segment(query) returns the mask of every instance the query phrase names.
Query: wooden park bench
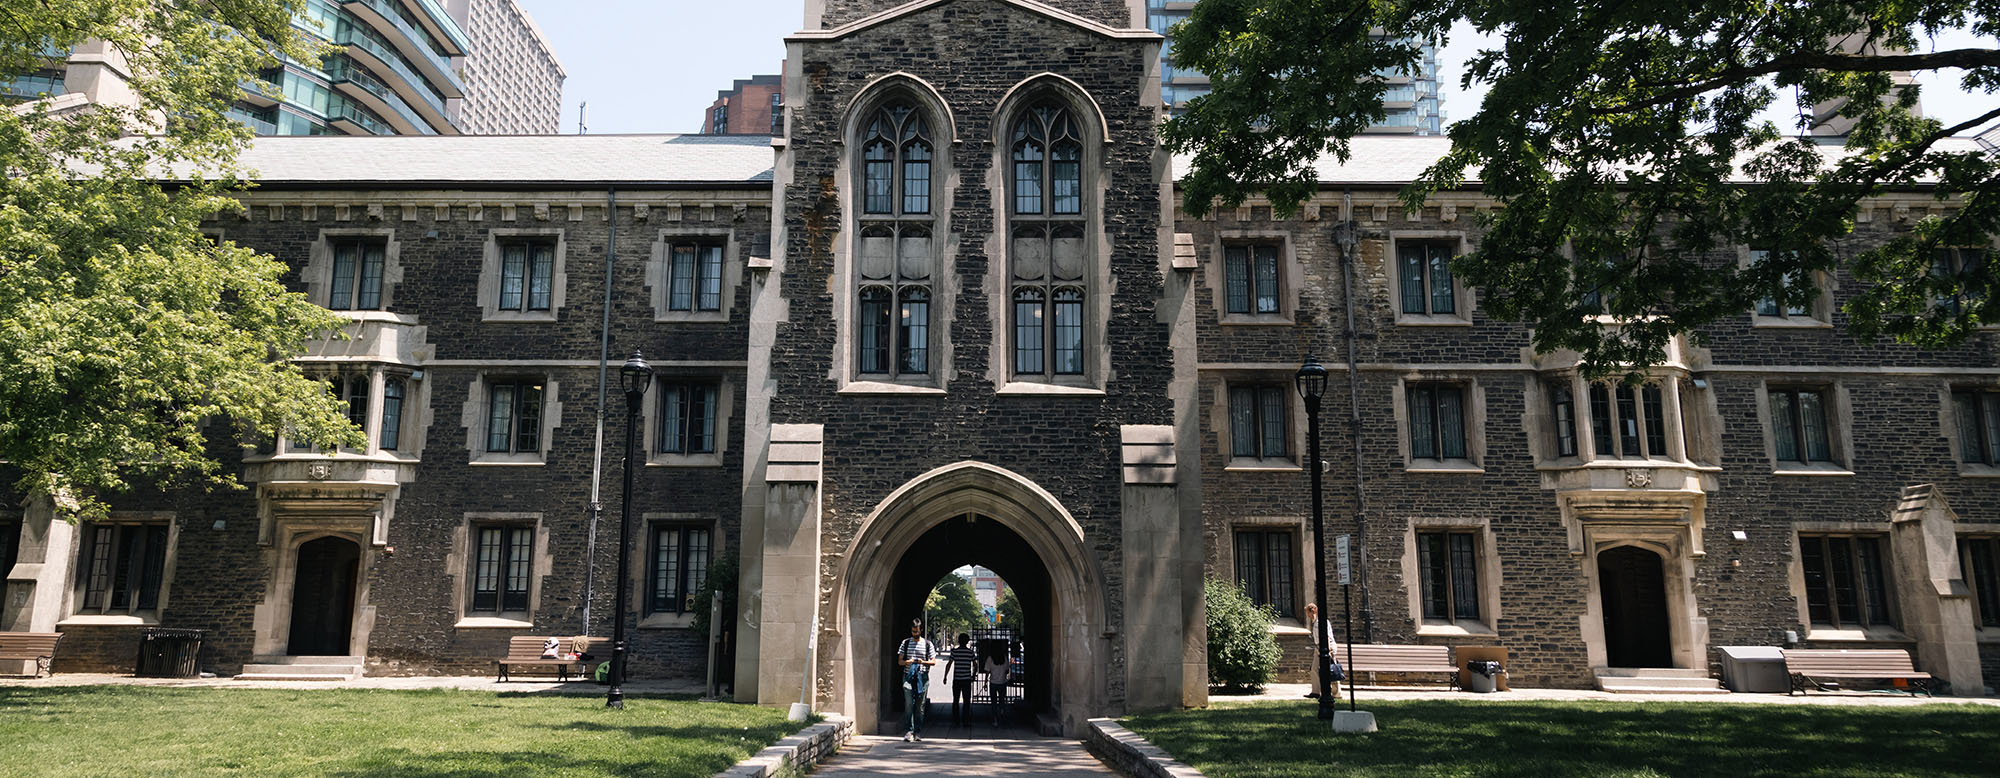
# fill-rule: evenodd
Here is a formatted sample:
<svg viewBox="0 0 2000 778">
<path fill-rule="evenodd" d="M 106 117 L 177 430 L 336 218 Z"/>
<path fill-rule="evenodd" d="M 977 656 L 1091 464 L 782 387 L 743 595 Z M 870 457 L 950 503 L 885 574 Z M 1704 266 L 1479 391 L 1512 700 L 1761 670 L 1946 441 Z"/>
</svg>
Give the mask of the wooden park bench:
<svg viewBox="0 0 2000 778">
<path fill-rule="evenodd" d="M 1895 687 L 1915 693 L 1916 689 L 1932 696 L 1932 675 L 1915 669 L 1907 651 L 1899 649 L 1856 650 L 1852 649 L 1781 649 L 1787 671 L 1791 679 L 1790 694 L 1810 689 L 1837 690 L 1841 679 L 1889 680 Z"/>
<path fill-rule="evenodd" d="M 508 656 L 497 661 L 497 681 L 503 682 L 509 680 L 510 668 L 527 667 L 552 667 L 558 681 L 568 681 L 573 668 L 580 677 L 583 673 L 581 661 L 576 659 L 548 658 L 543 656 L 543 649 L 548 638 L 544 636 L 517 636 L 510 639 Z M 558 638 L 558 654 L 574 653 L 573 638 Z"/>
<path fill-rule="evenodd" d="M 1450 689 L 1457 686 L 1459 669 L 1451 662 L 1450 647 L 1437 645 L 1336 644 L 1334 658 L 1343 664 L 1348 674 L 1358 678 L 1360 673 L 1441 674 L 1447 677 Z M 1350 647 L 1352 651 L 1352 663 L 1349 658 Z"/>
<path fill-rule="evenodd" d="M 0 660 L 30 660 L 36 663 L 35 677 L 50 673 L 53 655 L 56 647 L 63 635 L 56 633 L 0 632 Z"/>
</svg>

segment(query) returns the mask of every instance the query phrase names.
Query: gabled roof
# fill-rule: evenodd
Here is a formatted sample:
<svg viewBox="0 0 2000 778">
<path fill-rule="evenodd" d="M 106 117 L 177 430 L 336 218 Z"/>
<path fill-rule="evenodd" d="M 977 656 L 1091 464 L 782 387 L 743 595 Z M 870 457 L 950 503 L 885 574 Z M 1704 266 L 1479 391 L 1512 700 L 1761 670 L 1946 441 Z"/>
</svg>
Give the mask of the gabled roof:
<svg viewBox="0 0 2000 778">
<path fill-rule="evenodd" d="M 957 0 L 918 0 L 828 29 L 802 31 L 786 37 L 786 41 L 825 41 L 834 40 Z M 1165 39 L 1148 29 L 1125 29 L 1113 27 L 1077 14 L 1031 0 L 987 0 L 993 2 L 1011 5 L 1034 14 L 1109 38 L 1122 39 Z"/>
<path fill-rule="evenodd" d="M 653 135 L 374 136 L 259 137 L 239 156 L 239 164 L 255 172 L 263 185 L 495 186 L 500 185 L 721 185 L 770 184 L 774 158 L 769 135 Z"/>
</svg>

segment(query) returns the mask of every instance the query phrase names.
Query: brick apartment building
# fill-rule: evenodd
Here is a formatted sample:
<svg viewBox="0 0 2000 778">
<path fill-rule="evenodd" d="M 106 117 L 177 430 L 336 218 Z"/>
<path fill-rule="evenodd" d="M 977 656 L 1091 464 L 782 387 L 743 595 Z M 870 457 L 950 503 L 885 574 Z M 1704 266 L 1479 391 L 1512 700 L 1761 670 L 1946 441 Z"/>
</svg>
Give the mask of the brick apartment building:
<svg viewBox="0 0 2000 778">
<path fill-rule="evenodd" d="M 970 563 L 1001 574 L 1023 602 L 1027 701 L 1050 725 L 1073 733 L 1084 717 L 1204 703 L 1201 578 L 1233 579 L 1276 610 L 1291 678 L 1306 666 L 1302 605 L 1314 590 L 1302 403 L 1291 379 L 1308 353 L 1333 370 L 1322 418 L 1328 532 L 1353 535 L 1364 556 L 1352 594 L 1361 640 L 1505 649 L 1514 684 L 1584 688 L 1623 676 L 1708 677 L 1717 645 L 1895 646 L 1966 695 L 2000 679 L 2000 343 L 1989 333 L 1950 351 L 1854 343 L 1837 305 L 1861 287 L 1845 274 L 1817 280 L 1823 296 L 1806 308 L 1752 310 L 1673 350 L 1641 386 L 1587 382 L 1567 354 L 1534 354 L 1524 326 L 1492 320 L 1443 261 L 1478 244 L 1484 197 L 1466 188 L 1406 211 L 1397 190 L 1447 147 L 1444 138 L 1364 137 L 1293 218 L 1254 203 L 1196 220 L 1176 211 L 1172 161 L 1158 144 L 1160 37 L 1134 23 L 1138 1 L 927 0 L 907 4 L 824 0 L 788 42 L 784 135 L 771 137 L 262 138 L 245 159 L 265 183 L 211 229 L 291 263 L 296 288 L 351 318 L 350 339 L 320 342 L 300 362 L 347 396 L 372 443 L 363 452 L 217 445 L 250 490 L 121 497 L 111 523 L 70 527 L 32 495 L 5 501 L 0 536 L 15 538 L 0 629 L 66 632 L 55 670 L 128 670 L 142 630 L 154 624 L 207 630 L 203 668 L 224 674 L 291 656 L 357 655 L 369 674 L 484 673 L 515 634 L 609 634 L 623 408 L 598 390 L 601 337 L 613 368 L 636 348 L 660 371 L 642 412 L 631 620 L 635 676 L 700 679 L 707 664 L 686 597 L 709 564 L 739 559 L 739 608 L 728 620 L 736 699 L 846 712 L 866 730 L 893 726 L 899 704 L 889 652 L 939 576 Z M 1843 251 L 1878 243 L 1947 203 L 1915 190 L 1870 201 Z M 1716 254 L 1715 263 L 1748 262 L 1746 245 Z M 594 481 L 605 518 L 591 531 Z"/>
</svg>

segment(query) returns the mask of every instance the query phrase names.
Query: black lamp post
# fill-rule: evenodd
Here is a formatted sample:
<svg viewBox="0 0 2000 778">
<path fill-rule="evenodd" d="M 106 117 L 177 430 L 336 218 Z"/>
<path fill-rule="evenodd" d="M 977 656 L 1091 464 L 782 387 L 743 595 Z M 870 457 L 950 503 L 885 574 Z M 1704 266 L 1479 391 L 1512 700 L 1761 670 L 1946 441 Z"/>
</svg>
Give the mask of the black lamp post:
<svg viewBox="0 0 2000 778">
<path fill-rule="evenodd" d="M 1326 554 L 1322 504 L 1322 473 L 1319 425 L 1319 411 L 1329 372 L 1310 353 L 1295 376 L 1295 383 L 1304 400 L 1308 423 L 1310 484 L 1316 584 L 1317 623 L 1312 626 L 1318 651 L 1317 662 L 1318 718 L 1330 720 L 1334 714 L 1330 668 L 1329 624 L 1326 581 Z"/>
<path fill-rule="evenodd" d="M 619 370 L 627 407 L 626 438 L 618 552 L 617 578 L 615 592 L 612 663 L 606 707 L 623 709 L 624 705 L 622 688 L 627 650 L 625 630 L 629 568 L 634 451 L 637 422 L 643 396 L 652 378 L 653 370 L 636 349 L 632 356 Z"/>
</svg>

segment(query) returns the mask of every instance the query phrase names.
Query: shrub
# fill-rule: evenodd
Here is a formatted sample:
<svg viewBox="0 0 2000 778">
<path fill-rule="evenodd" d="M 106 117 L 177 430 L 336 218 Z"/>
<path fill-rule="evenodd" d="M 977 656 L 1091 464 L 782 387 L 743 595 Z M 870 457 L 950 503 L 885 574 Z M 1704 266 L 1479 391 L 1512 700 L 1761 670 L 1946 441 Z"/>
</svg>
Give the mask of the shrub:
<svg viewBox="0 0 2000 778">
<path fill-rule="evenodd" d="M 1272 679 L 1281 650 L 1269 629 L 1276 619 L 1275 613 L 1267 606 L 1259 606 L 1234 584 L 1210 578 L 1205 583 L 1208 674 L 1210 684 L 1230 688 L 1259 688 Z"/>
<path fill-rule="evenodd" d="M 710 565 L 705 579 L 696 593 L 691 630 L 701 640 L 706 641 L 710 633 L 709 615 L 711 601 L 719 596 L 722 602 L 721 613 L 724 620 L 723 628 L 725 632 L 732 631 L 736 614 L 738 573 L 738 560 L 734 554 L 725 554 L 714 560 Z"/>
</svg>

